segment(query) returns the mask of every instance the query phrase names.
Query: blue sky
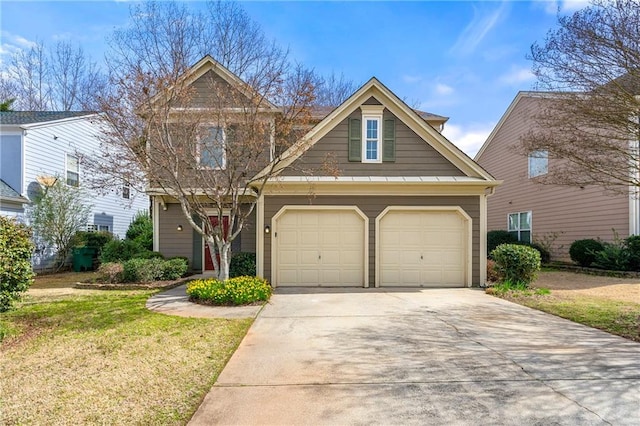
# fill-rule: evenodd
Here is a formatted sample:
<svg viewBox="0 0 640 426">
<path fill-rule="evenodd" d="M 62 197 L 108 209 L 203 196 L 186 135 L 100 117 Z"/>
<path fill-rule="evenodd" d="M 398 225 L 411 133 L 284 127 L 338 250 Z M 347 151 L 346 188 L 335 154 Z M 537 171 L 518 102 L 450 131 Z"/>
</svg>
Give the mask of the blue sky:
<svg viewBox="0 0 640 426">
<path fill-rule="evenodd" d="M 241 2 L 249 15 L 259 23 L 267 35 L 289 49 L 292 58 L 324 74 L 334 71 L 362 84 L 374 75 L 409 104 L 430 112 L 450 117 L 444 132 L 448 138 L 471 156 L 477 151 L 519 90 L 531 90 L 535 82 L 526 56 L 532 43 L 543 41 L 546 33 L 557 26 L 557 13 L 571 13 L 586 4 L 583 0 L 560 1 L 490 1 L 328 2 L 263 1 Z M 114 29 L 127 23 L 130 3 L 126 1 L 57 1 L 39 2 L 2 0 L 0 4 L 0 60 L 5 61 L 11 52 L 28 46 L 36 40 L 49 44 L 61 39 L 77 42 L 97 61 L 105 51 L 105 39 Z"/>
</svg>

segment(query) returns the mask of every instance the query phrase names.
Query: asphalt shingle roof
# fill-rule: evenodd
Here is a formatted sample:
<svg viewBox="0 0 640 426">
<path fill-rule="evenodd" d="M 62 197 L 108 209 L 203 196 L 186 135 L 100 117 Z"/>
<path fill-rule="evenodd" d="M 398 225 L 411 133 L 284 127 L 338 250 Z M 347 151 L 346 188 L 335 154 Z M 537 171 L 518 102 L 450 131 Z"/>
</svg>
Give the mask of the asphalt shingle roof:
<svg viewBox="0 0 640 426">
<path fill-rule="evenodd" d="M 94 114 L 92 111 L 4 111 L 0 113 L 0 124 L 9 125 L 20 125 L 45 122 Z"/>
<path fill-rule="evenodd" d="M 0 197 L 8 197 L 19 198 L 21 195 L 10 186 L 7 183 L 0 179 Z"/>
</svg>

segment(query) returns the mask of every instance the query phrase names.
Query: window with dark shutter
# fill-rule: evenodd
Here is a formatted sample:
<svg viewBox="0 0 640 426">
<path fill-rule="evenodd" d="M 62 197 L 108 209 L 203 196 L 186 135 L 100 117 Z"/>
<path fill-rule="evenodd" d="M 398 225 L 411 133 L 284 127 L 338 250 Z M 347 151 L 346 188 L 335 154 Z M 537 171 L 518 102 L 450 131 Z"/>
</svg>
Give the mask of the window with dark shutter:
<svg viewBox="0 0 640 426">
<path fill-rule="evenodd" d="M 361 153 L 361 119 L 349 119 L 349 129 L 348 152 L 348 160 L 354 162 L 359 162 L 362 160 Z"/>
<path fill-rule="evenodd" d="M 395 151 L 395 119 L 385 119 L 384 122 L 384 126 L 383 130 L 384 134 L 383 145 L 383 149 L 382 162 L 394 162 L 396 158 Z"/>
</svg>

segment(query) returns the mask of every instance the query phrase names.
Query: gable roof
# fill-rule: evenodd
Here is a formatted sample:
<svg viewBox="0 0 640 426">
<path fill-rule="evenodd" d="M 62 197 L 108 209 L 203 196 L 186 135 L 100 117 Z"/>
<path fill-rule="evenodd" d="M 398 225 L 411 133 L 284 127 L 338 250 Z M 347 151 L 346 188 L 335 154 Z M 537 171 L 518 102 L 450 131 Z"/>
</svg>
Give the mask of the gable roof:
<svg viewBox="0 0 640 426">
<path fill-rule="evenodd" d="M 199 78 L 211 71 L 219 76 L 233 87 L 237 89 L 248 98 L 252 98 L 252 89 L 249 84 L 244 81 L 239 77 L 209 55 L 206 55 L 187 70 L 183 75 L 178 78 L 177 83 L 183 83 L 188 86 L 192 84 Z M 264 102 L 266 109 L 275 112 L 280 112 L 279 108 L 265 98 Z M 164 91 L 155 95 L 151 100 L 152 105 L 163 98 Z"/>
<path fill-rule="evenodd" d="M 377 79 L 377 78 L 373 77 L 313 128 L 295 144 L 284 153 L 282 162 L 276 166 L 276 173 L 290 165 L 338 124 L 364 103 L 369 97 L 373 96 L 432 147 L 451 162 L 455 166 L 468 176 L 482 179 L 488 181 L 496 181 L 491 175 L 424 120 L 420 113 L 411 108 Z M 261 177 L 270 170 L 269 166 L 256 175 Z"/>
<path fill-rule="evenodd" d="M 86 116 L 95 114 L 95 112 L 89 111 L 2 111 L 0 114 L 0 125 L 21 125 L 48 122 L 71 118 Z"/>
</svg>

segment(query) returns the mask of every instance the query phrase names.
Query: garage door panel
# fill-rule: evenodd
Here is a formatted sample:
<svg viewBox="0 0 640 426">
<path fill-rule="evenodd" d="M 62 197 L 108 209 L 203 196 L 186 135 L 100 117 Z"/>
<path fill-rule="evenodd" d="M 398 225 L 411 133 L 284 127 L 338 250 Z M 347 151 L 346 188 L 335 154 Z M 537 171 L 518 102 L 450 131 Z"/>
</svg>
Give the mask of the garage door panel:
<svg viewBox="0 0 640 426">
<path fill-rule="evenodd" d="M 275 252 L 275 269 L 276 285 L 283 286 L 364 286 L 364 250 L 365 220 L 354 210 L 302 210 L 290 209 L 276 219 L 277 241 Z M 294 268 L 299 273 L 295 274 L 288 272 L 282 273 Z M 288 236 L 281 239 L 279 235 Z"/>
<path fill-rule="evenodd" d="M 467 238 L 466 220 L 455 211 L 431 211 L 427 210 L 405 211 L 390 210 L 380 220 L 378 224 L 379 245 L 379 285 L 384 286 L 461 286 L 465 285 Z"/>
</svg>

